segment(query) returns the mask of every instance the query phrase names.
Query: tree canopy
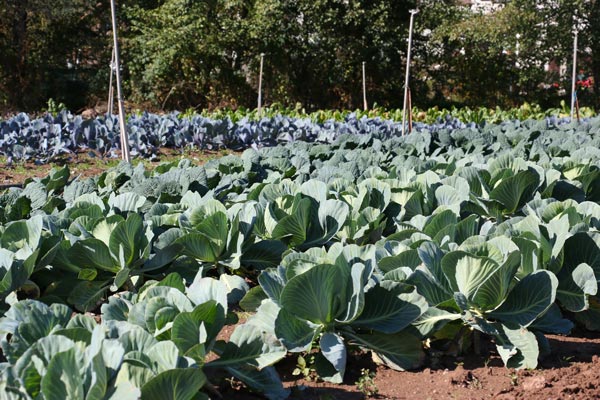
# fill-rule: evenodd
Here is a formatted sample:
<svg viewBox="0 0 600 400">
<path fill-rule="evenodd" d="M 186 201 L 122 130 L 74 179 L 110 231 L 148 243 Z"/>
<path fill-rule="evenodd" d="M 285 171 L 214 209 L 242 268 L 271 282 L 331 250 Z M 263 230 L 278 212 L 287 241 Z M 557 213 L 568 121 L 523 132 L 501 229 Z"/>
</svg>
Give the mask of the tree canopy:
<svg viewBox="0 0 600 400">
<path fill-rule="evenodd" d="M 153 109 L 174 109 L 254 106 L 256 102 L 257 72 L 261 53 L 265 53 L 264 98 L 267 103 L 301 104 L 308 109 L 325 108 L 354 108 L 361 105 L 361 62 L 366 61 L 368 100 L 386 107 L 401 107 L 410 9 L 417 7 L 416 1 L 377 0 L 120 0 L 118 10 L 126 98 L 141 107 Z M 416 16 L 412 76 L 413 104 L 423 107 L 438 105 L 512 106 L 526 101 L 554 107 L 569 95 L 574 15 L 579 29 L 579 74 L 582 79 L 595 78 L 594 88 L 583 88 L 579 97 L 586 105 L 600 106 L 598 98 L 600 79 L 600 23 L 600 0 L 513 0 L 492 14 L 475 13 L 456 0 L 423 0 L 418 2 L 420 13 Z M 49 97 L 77 110 L 106 100 L 112 46 L 109 0 L 57 0 L 51 4 L 41 0 L 5 0 L 0 7 L 0 16 L 5 23 L 0 28 L 0 109 L 32 111 L 42 109 Z"/>
</svg>

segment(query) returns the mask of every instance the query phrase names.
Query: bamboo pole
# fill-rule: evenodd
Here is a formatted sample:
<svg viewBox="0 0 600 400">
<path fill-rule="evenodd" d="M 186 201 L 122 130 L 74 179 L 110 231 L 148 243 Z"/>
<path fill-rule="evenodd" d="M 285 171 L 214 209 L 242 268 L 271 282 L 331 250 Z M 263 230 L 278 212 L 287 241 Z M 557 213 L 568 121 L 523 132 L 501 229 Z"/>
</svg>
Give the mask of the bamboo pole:
<svg viewBox="0 0 600 400">
<path fill-rule="evenodd" d="M 408 96 L 409 79 L 410 69 L 411 52 L 412 42 L 412 36 L 414 21 L 414 16 L 420 11 L 417 9 L 415 10 L 410 10 L 409 36 L 408 41 L 408 45 L 406 67 L 405 79 L 404 94 L 403 115 L 402 122 L 402 136 L 406 135 L 405 134 L 405 129 L 406 111 Z"/>
<path fill-rule="evenodd" d="M 109 92 L 107 104 L 107 115 L 108 115 L 112 116 L 114 111 L 114 103 L 113 105 L 114 99 L 113 77 L 114 73 L 115 56 L 114 49 L 113 48 L 110 65 Z"/>
<path fill-rule="evenodd" d="M 409 87 L 408 94 L 408 132 L 409 134 L 412 133 L 412 126 L 413 118 L 412 109 L 412 105 L 411 92 Z"/>
<path fill-rule="evenodd" d="M 265 54 L 261 52 L 260 57 L 260 64 L 259 75 L 258 96 L 258 107 L 257 105 L 258 116 L 261 117 L 262 115 L 262 84 L 263 70 L 264 58 Z"/>
<path fill-rule="evenodd" d="M 363 107 L 364 111 L 367 111 L 368 109 L 367 97 L 366 92 L 366 62 L 362 61 L 362 79 L 363 99 Z"/>
<path fill-rule="evenodd" d="M 111 0 L 111 11 L 113 34 L 113 39 L 114 43 L 113 46 L 115 65 L 115 74 L 117 90 L 117 96 L 119 115 L 119 120 L 121 144 L 122 159 L 129 163 L 131 162 L 129 149 L 129 145 L 125 122 L 125 112 L 121 86 L 120 63 L 118 41 L 118 36 L 116 18 L 116 11 L 115 0 Z"/>
<path fill-rule="evenodd" d="M 578 32 L 576 28 L 574 34 L 573 58 L 572 76 L 571 99 L 571 110 L 570 117 L 572 122 L 574 116 L 575 109 L 576 93 L 576 82 L 577 62 Z"/>
</svg>

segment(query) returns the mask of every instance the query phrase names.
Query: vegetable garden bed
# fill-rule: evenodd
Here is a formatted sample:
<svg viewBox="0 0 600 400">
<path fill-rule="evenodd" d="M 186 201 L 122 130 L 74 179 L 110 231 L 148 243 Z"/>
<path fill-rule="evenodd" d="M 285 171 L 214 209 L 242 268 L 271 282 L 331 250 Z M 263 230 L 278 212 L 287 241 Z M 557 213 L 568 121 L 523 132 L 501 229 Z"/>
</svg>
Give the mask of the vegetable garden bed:
<svg viewBox="0 0 600 400">
<path fill-rule="evenodd" d="M 323 116 L 269 114 L 261 118 L 241 118 L 235 114 L 219 118 L 199 115 L 184 115 L 177 113 L 162 115 L 145 113 L 129 115 L 126 121 L 131 155 L 154 160 L 164 148 L 181 151 L 227 150 L 240 151 L 250 147 L 255 148 L 297 142 L 333 143 L 341 134 L 370 135 L 381 140 L 400 136 L 402 132 L 401 122 L 368 115 L 351 113 L 323 120 Z M 50 114 L 37 118 L 22 113 L 4 121 L 0 120 L 0 156 L 6 156 L 9 162 L 33 160 L 37 163 L 45 163 L 74 153 L 90 151 L 109 158 L 116 158 L 120 150 L 120 136 L 118 116 L 101 116 L 94 119 L 88 119 L 62 111 L 55 116 Z M 448 115 L 431 123 L 416 122 L 412 128 L 416 132 L 442 134 L 458 130 L 480 130 L 487 122 L 474 116 L 480 122 L 466 121 Z M 569 118 L 549 116 L 536 124 L 544 129 L 571 123 Z M 498 125 L 508 129 L 521 126 L 519 120 Z M 591 118 L 583 118 L 587 123 Z"/>
<path fill-rule="evenodd" d="M 505 123 L 498 126 L 427 129 L 405 137 L 395 137 L 376 124 L 359 135 L 341 134 L 334 126 L 328 143 L 295 142 L 282 146 L 247 150 L 240 156 L 229 155 L 196 167 L 189 160 L 157 166 L 151 171 L 123 164 L 96 177 L 71 181 L 66 167 L 0 195 L 1 294 L 6 303 L 0 325 L 4 362 L 0 367 L 0 387 L 13 398 L 84 398 L 203 398 L 216 392 L 214 385 L 230 375 L 269 398 L 284 398 L 290 394 L 285 365 L 295 365 L 299 354 L 309 361 L 300 373 L 334 383 L 357 379 L 356 354 L 395 370 L 441 367 L 431 377 L 440 378 L 449 362 L 481 368 L 481 356 L 512 369 L 534 369 L 552 357 L 552 345 L 565 341 L 556 335 L 600 330 L 600 303 L 596 293 L 600 271 L 600 118 L 581 124 L 555 124 L 548 120 Z M 490 381 L 478 372 L 462 373 L 460 368 L 450 373 L 450 385 L 480 386 Z M 385 392 L 392 398 L 413 398 L 417 389 L 406 385 L 398 392 Z M 231 309 L 238 306 L 250 314 L 242 325 Z M 236 326 L 227 341 L 218 336 L 225 325 Z M 515 379 L 524 383 L 531 377 L 518 372 Z M 597 351 L 597 335 L 588 342 Z M 102 315 L 99 322 L 84 312 Z M 378 377 L 390 373 L 378 367 Z M 460 359 L 472 353 L 483 355 Z"/>
</svg>

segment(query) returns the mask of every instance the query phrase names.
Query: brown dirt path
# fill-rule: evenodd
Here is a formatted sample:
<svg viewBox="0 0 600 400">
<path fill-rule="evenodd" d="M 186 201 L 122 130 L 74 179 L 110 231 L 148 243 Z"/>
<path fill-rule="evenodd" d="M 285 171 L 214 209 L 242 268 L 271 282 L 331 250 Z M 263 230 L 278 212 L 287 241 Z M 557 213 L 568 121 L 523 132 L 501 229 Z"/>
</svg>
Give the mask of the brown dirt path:
<svg viewBox="0 0 600 400">
<path fill-rule="evenodd" d="M 442 359 L 434 368 L 430 367 L 417 371 L 399 372 L 375 365 L 367 353 L 349 356 L 344 385 L 337 385 L 296 377 L 290 372 L 295 368 L 296 358 L 293 354 L 276 366 L 286 387 L 292 389 L 291 399 L 322 400 L 339 400 L 380 399 L 433 400 L 444 399 L 467 400 L 492 399 L 500 400 L 519 399 L 535 400 L 600 399 L 600 334 L 577 332 L 572 336 L 566 337 L 548 334 L 553 353 L 541 360 L 538 369 L 517 371 L 505 368 L 499 356 L 493 351 L 484 355 Z M 238 382 L 228 380 L 218 385 L 224 399 L 259 400 L 260 396 L 249 393 Z M 372 383 L 379 393 L 370 397 L 361 393 L 356 383 L 360 379 L 363 368 L 376 372 Z"/>
</svg>

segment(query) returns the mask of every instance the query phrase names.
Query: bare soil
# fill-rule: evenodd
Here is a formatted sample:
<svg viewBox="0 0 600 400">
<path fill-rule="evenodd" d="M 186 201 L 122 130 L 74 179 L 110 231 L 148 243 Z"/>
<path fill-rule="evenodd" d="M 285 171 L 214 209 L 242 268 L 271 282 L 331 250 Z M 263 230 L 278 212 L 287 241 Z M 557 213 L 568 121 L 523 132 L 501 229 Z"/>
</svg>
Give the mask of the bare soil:
<svg viewBox="0 0 600 400">
<path fill-rule="evenodd" d="M 398 372 L 375 364 L 368 353 L 351 354 L 348 361 L 344 384 L 338 385 L 326 383 L 313 378 L 307 379 L 302 376 L 293 376 L 292 372 L 296 366 L 296 355 L 290 355 L 276 366 L 285 386 L 291 389 L 290 399 L 325 400 L 394 399 L 437 399 L 460 399 L 464 400 L 487 399 L 505 400 L 514 399 L 600 399 L 600 334 L 579 331 L 570 336 L 548 335 L 553 352 L 541 360 L 537 370 L 516 370 L 505 368 L 500 358 L 495 352 L 491 343 L 482 356 L 466 355 L 462 357 L 449 357 L 438 360 L 429 359 L 424 369 L 416 371 Z M 241 383 L 231 379 L 219 382 L 218 388 L 224 399 L 238 399 L 242 400 L 259 399 L 259 395 L 251 394 Z M 376 373 L 371 380 L 363 378 L 363 387 L 367 386 L 378 393 L 368 396 L 360 391 L 358 383 L 365 370 Z"/>
<path fill-rule="evenodd" d="M 39 164 L 33 161 L 15 162 L 9 165 L 4 157 L 0 157 L 0 190 L 13 186 L 21 186 L 28 178 L 41 178 L 47 176 L 51 169 L 68 165 L 71 173 L 71 178 L 79 177 L 84 178 L 98 176 L 106 170 L 117 165 L 120 161 L 119 159 L 102 157 L 92 152 L 77 152 L 53 159 L 49 163 Z M 230 154 L 241 154 L 241 153 L 228 150 L 218 151 L 187 151 L 183 152 L 179 150 L 164 148 L 159 151 L 157 158 L 151 161 L 146 159 L 136 158 L 131 162 L 134 166 L 142 162 L 149 170 L 162 163 L 176 161 L 184 158 L 189 159 L 195 164 L 201 165 L 212 159 L 218 158 Z"/>
</svg>

